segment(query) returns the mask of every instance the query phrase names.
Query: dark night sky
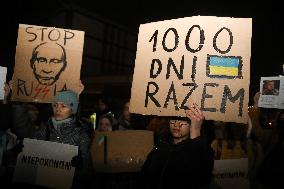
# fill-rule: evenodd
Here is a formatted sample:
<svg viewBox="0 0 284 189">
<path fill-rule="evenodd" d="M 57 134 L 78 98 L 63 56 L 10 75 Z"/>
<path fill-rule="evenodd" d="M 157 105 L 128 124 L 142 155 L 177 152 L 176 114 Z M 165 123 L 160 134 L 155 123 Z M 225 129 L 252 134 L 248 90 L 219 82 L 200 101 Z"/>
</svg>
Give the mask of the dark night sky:
<svg viewBox="0 0 284 189">
<path fill-rule="evenodd" d="M 260 76 L 272 76 L 282 74 L 282 65 L 284 62 L 282 42 L 284 42 L 283 29 L 284 22 L 282 20 L 284 12 L 279 4 L 266 3 L 261 6 L 261 3 L 253 4 L 237 2 L 228 4 L 215 4 L 203 2 L 198 3 L 189 0 L 183 1 L 139 0 L 128 3 L 124 1 L 112 0 L 91 1 L 77 0 L 56 0 L 40 1 L 32 0 L 28 1 L 20 0 L 10 0 L 7 5 L 1 5 L 1 21 L 2 25 L 1 30 L 2 42 L 1 44 L 0 65 L 9 67 L 14 60 L 17 35 L 18 24 L 21 23 L 29 24 L 29 20 L 39 15 L 43 15 L 59 7 L 64 3 L 73 3 L 94 13 L 101 15 L 121 24 L 126 26 L 134 31 L 138 31 L 138 27 L 140 23 L 145 23 L 154 21 L 199 15 L 236 17 L 253 17 L 253 23 L 252 49 L 251 56 L 251 87 L 253 92 L 258 89 Z"/>
</svg>

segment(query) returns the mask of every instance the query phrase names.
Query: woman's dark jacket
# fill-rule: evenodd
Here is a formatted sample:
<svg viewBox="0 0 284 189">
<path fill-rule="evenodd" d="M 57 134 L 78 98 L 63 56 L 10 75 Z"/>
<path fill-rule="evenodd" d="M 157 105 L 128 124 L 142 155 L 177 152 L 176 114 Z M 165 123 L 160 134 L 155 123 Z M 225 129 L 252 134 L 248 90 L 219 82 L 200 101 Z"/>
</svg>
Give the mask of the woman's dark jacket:
<svg viewBox="0 0 284 189">
<path fill-rule="evenodd" d="M 55 129 L 52 122 L 51 117 L 47 122 L 45 127 L 39 130 L 34 134 L 34 138 L 39 140 L 43 140 L 67 144 L 78 146 L 78 156 L 74 157 L 71 161 L 72 165 L 76 167 L 72 188 L 85 188 L 87 184 L 86 181 L 89 177 L 92 171 L 91 166 L 91 160 L 89 151 L 91 139 L 87 126 L 82 123 L 75 118 L 68 122 L 59 125 L 59 129 Z"/>
<path fill-rule="evenodd" d="M 89 150 L 90 140 L 87 130 L 81 123 L 74 118 L 70 122 L 64 123 L 63 123 L 59 126 L 59 130 L 56 130 L 53 125 L 51 119 L 48 120 L 45 127 L 35 133 L 34 138 L 39 140 L 43 140 L 67 144 L 78 146 L 79 150 L 80 155 L 81 154 L 83 158 L 86 158 Z"/>
</svg>

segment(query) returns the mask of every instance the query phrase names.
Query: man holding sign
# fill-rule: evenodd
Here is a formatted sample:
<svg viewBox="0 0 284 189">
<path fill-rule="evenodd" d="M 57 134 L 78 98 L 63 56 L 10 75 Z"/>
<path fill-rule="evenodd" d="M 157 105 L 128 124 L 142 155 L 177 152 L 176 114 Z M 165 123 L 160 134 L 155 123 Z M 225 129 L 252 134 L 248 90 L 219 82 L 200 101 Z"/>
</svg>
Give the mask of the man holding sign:
<svg viewBox="0 0 284 189">
<path fill-rule="evenodd" d="M 204 117 L 203 113 L 197 105 L 193 104 L 189 109 L 185 111 L 187 118 L 180 118 L 176 117 L 169 121 L 170 129 L 170 134 L 159 140 L 158 144 L 155 147 L 150 153 L 142 168 L 142 174 L 145 180 L 146 188 L 193 188 L 195 189 L 208 186 L 211 180 L 213 165 L 213 155 L 212 150 L 206 142 L 205 138 L 200 133 Z"/>
<path fill-rule="evenodd" d="M 134 73 L 131 93 L 130 112 L 146 115 L 172 116 L 176 117 L 169 122 L 171 134 L 166 139 L 162 139 L 149 155 L 143 167 L 143 172 L 147 182 L 147 188 L 199 188 L 207 186 L 211 180 L 213 165 L 213 156 L 211 148 L 200 133 L 201 126 L 204 119 L 230 122 L 247 123 L 248 114 L 247 110 L 249 95 L 251 36 L 252 32 L 252 20 L 245 18 L 223 18 L 204 16 L 196 16 L 140 25 Z M 186 104 L 192 104 L 189 108 Z M 182 118 L 176 116 L 187 117 Z"/>
</svg>

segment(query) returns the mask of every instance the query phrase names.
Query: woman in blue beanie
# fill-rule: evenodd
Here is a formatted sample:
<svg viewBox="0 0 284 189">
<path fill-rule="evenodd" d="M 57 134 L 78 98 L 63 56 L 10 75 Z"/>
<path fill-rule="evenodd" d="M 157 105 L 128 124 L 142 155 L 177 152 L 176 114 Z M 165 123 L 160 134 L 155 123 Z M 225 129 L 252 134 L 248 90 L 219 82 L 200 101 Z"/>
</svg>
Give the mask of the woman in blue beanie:
<svg viewBox="0 0 284 189">
<path fill-rule="evenodd" d="M 57 93 L 53 100 L 52 106 L 53 110 L 53 115 L 47 122 L 45 126 L 40 130 L 36 132 L 34 138 L 39 140 L 43 140 L 62 143 L 67 144 L 74 145 L 79 147 L 79 155 L 74 158 L 72 162 L 76 169 L 73 186 L 83 184 L 84 181 L 80 180 L 86 177 L 87 172 L 86 170 L 90 161 L 89 154 L 90 136 L 88 135 L 87 128 L 76 117 L 77 112 L 79 103 L 79 98 L 77 94 L 70 90 L 62 91 Z"/>
</svg>

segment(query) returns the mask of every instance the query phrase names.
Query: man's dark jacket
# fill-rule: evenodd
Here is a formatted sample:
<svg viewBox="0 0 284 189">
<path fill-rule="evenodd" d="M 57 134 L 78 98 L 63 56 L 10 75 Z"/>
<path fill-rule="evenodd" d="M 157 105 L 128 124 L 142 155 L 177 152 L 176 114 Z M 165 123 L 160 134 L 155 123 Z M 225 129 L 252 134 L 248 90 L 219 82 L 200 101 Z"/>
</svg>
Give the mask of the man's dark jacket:
<svg viewBox="0 0 284 189">
<path fill-rule="evenodd" d="M 167 136 L 159 140 L 158 144 L 154 148 L 150 153 L 142 168 L 142 173 L 143 181 L 145 184 L 144 188 L 182 188 L 180 187 L 194 189 L 201 188 L 208 185 L 211 180 L 214 161 L 213 152 L 210 146 L 206 140 L 201 136 L 194 139 L 187 139 L 177 144 L 173 144 L 171 137 Z"/>
</svg>

